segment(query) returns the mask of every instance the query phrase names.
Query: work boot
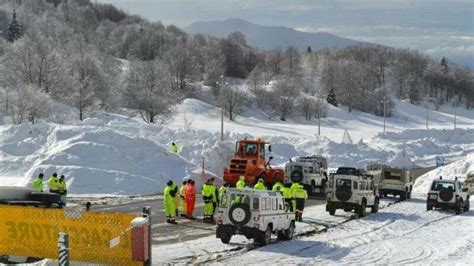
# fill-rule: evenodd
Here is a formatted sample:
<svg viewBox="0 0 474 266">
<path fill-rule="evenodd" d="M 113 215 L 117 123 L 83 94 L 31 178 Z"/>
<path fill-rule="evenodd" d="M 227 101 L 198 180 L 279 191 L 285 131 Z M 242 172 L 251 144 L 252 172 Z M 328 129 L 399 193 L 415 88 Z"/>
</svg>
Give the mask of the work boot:
<svg viewBox="0 0 474 266">
<path fill-rule="evenodd" d="M 188 216 L 184 213 L 183 213 L 179 216 L 183 217 L 187 217 Z"/>
<path fill-rule="evenodd" d="M 172 224 L 179 224 L 174 220 L 176 219 L 171 219 L 169 223 Z"/>
</svg>

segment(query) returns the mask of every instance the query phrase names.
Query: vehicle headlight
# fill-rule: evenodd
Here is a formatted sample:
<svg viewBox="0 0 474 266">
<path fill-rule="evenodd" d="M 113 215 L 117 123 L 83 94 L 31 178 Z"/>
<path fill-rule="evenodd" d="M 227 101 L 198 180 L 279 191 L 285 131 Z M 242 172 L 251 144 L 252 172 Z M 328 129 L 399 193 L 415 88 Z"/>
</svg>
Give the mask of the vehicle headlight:
<svg viewBox="0 0 474 266">
<path fill-rule="evenodd" d="M 436 194 L 429 194 L 429 199 L 437 199 L 438 197 L 438 195 Z"/>
</svg>

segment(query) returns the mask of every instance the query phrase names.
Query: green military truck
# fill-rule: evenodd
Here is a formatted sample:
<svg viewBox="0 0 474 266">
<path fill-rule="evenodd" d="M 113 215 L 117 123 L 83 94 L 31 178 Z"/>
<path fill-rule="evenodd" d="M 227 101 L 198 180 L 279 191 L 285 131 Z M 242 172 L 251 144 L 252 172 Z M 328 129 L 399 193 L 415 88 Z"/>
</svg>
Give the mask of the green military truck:
<svg viewBox="0 0 474 266">
<path fill-rule="evenodd" d="M 387 195 L 399 196 L 401 201 L 412 198 L 411 196 L 413 185 L 413 177 L 409 173 L 407 169 L 392 167 L 386 165 L 380 164 L 372 164 L 367 166 L 367 173 L 374 176 L 374 180 L 377 185 L 379 189 L 379 193 L 381 197 L 387 197 Z"/>
</svg>

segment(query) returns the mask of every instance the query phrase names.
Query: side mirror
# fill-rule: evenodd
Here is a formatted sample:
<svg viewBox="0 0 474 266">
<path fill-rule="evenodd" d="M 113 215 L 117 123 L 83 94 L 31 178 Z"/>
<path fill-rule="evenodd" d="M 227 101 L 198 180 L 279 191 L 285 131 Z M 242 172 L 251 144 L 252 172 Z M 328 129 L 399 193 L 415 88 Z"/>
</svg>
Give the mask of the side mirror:
<svg viewBox="0 0 474 266">
<path fill-rule="evenodd" d="M 272 152 L 272 148 L 271 147 L 273 146 L 269 145 L 268 148 L 269 152 Z"/>
<path fill-rule="evenodd" d="M 269 161 L 273 160 L 273 156 L 270 156 L 269 159 Z"/>
</svg>

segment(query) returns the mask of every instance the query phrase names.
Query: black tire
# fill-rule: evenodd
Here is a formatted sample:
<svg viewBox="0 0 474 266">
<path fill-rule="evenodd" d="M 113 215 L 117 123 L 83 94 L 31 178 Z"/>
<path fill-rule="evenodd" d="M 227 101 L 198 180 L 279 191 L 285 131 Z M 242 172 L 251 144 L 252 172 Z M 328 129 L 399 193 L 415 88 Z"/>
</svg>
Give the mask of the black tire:
<svg viewBox="0 0 474 266">
<path fill-rule="evenodd" d="M 302 182 L 303 178 L 303 171 L 301 170 L 293 170 L 290 175 L 291 181 L 294 183 L 298 183 Z"/>
<path fill-rule="evenodd" d="M 429 205 L 427 205 L 427 211 L 429 211 L 433 210 L 433 206 Z"/>
<path fill-rule="evenodd" d="M 407 192 L 405 191 L 401 192 L 400 192 L 399 196 L 400 194 L 400 201 L 405 201 L 407 198 Z"/>
<path fill-rule="evenodd" d="M 351 188 L 347 186 L 340 186 L 336 189 L 335 194 L 336 198 L 340 201 L 342 202 L 346 202 L 347 201 L 351 198 L 352 194 Z"/>
<path fill-rule="evenodd" d="M 292 222 L 290 223 L 290 227 L 284 231 L 284 236 L 285 236 L 284 240 L 292 240 L 294 236 L 295 224 L 296 223 Z"/>
<path fill-rule="evenodd" d="M 309 195 L 313 195 L 316 193 L 314 192 L 316 187 L 315 184 L 314 180 L 312 181 L 311 182 L 311 186 L 310 184 L 308 191 L 309 189 L 308 193 Z"/>
<path fill-rule="evenodd" d="M 228 233 L 223 233 L 220 238 L 222 243 L 227 244 L 230 242 L 232 235 Z"/>
<path fill-rule="evenodd" d="M 463 214 L 464 210 L 464 205 L 462 201 L 458 201 L 455 212 L 457 214 L 455 215 Z"/>
<path fill-rule="evenodd" d="M 262 245 L 266 245 L 270 243 L 272 231 L 272 229 L 270 225 L 266 228 L 265 232 L 258 232 L 258 234 L 255 239 L 255 243 L 256 242 Z"/>
<path fill-rule="evenodd" d="M 286 236 L 284 230 L 280 231 L 278 231 L 277 236 L 277 240 L 282 241 L 286 240 Z"/>
<path fill-rule="evenodd" d="M 470 206 L 469 197 L 468 197 L 465 203 L 464 208 L 464 212 L 468 212 L 470 210 Z"/>
<path fill-rule="evenodd" d="M 334 216 L 336 211 L 337 210 L 333 207 L 329 208 L 329 214 L 332 216 Z"/>
<path fill-rule="evenodd" d="M 373 213 L 377 213 L 379 209 L 379 200 L 377 196 L 375 199 L 375 201 L 373 206 L 371 206 L 371 212 Z"/>
<path fill-rule="evenodd" d="M 439 197 L 442 201 L 447 202 L 452 200 L 454 196 L 453 191 L 449 189 L 445 188 L 443 188 L 439 193 Z"/>
<path fill-rule="evenodd" d="M 56 193 L 40 192 L 31 192 L 30 196 L 32 201 L 38 201 L 48 205 L 55 203 L 59 203 L 61 199 L 61 195 L 60 195 Z"/>
<path fill-rule="evenodd" d="M 361 204 L 362 205 L 358 207 L 358 213 L 359 217 L 364 217 L 366 214 L 366 203 L 365 199 L 363 199 Z"/>
<path fill-rule="evenodd" d="M 230 220 L 233 224 L 243 226 L 248 223 L 251 217 L 251 213 L 250 208 L 248 204 L 240 203 L 235 205 L 234 205 L 230 208 L 229 213 L 229 218 Z"/>
</svg>

